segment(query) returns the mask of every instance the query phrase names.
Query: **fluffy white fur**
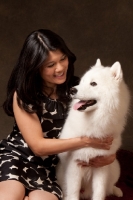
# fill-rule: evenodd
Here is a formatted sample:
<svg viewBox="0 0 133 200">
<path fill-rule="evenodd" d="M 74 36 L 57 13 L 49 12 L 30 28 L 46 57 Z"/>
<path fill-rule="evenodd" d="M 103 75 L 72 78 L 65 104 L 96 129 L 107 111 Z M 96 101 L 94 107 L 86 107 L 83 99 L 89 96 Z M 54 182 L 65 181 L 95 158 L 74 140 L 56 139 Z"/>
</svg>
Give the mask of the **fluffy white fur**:
<svg viewBox="0 0 133 200">
<path fill-rule="evenodd" d="M 121 190 L 115 186 L 116 181 L 117 182 L 120 175 L 120 169 L 118 161 L 116 159 L 112 164 L 102 167 L 98 168 L 86 167 L 82 168 L 78 166 L 76 160 L 78 159 L 89 163 L 89 159 L 97 156 L 114 154 L 118 150 L 121 145 L 121 133 L 123 132 L 126 122 L 127 114 L 129 109 L 130 97 L 129 91 L 123 79 L 123 75 L 120 63 L 116 62 L 112 67 L 103 67 L 99 59 L 98 59 L 95 66 L 94 66 L 88 71 L 84 75 L 81 79 L 80 84 L 76 86 L 77 92 L 74 96 L 72 101 L 66 122 L 61 133 L 60 138 L 69 138 L 83 136 L 103 138 L 109 135 L 112 135 L 114 139 L 112 144 L 110 150 L 95 149 L 90 147 L 79 149 L 74 151 L 66 152 L 59 154 L 60 160 L 57 170 L 57 177 L 62 188 L 64 196 L 64 200 L 79 200 L 80 197 L 87 199 L 91 197 L 92 200 L 104 200 L 106 196 L 112 194 L 120 197 L 123 195 Z M 96 104 L 92 106 L 88 107 L 84 110 L 80 111 L 76 109 L 77 102 L 81 100 L 96 100 Z M 85 190 L 82 195 L 80 192 L 81 187 Z"/>
</svg>

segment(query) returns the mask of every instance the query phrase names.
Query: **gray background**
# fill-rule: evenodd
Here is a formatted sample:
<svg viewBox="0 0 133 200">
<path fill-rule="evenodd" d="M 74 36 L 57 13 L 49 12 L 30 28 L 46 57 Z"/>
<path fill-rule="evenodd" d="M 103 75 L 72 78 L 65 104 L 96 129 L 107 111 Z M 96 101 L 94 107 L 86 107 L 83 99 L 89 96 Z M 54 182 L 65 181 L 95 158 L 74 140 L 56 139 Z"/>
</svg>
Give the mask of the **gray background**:
<svg viewBox="0 0 133 200">
<path fill-rule="evenodd" d="M 21 1 L 19 0 L 0 0 L 0 105 L 2 105 L 5 98 L 6 86 L 10 73 L 18 57 L 25 38 L 31 31 L 42 28 L 50 29 L 62 36 L 71 50 L 76 54 L 77 58 L 75 65 L 75 75 L 81 76 L 91 65 L 95 64 L 97 58 L 101 59 L 103 65 L 111 65 L 116 61 L 120 61 L 123 69 L 125 79 L 132 93 L 133 89 L 133 34 L 133 0 L 26 0 Z M 123 134 L 123 148 L 129 150 L 133 151 L 133 115 L 132 113 L 133 107 L 131 104 L 131 111 L 129 116 L 127 125 Z M 6 137 L 12 130 L 13 119 L 5 114 L 1 106 L 0 108 L 0 139 Z"/>
</svg>

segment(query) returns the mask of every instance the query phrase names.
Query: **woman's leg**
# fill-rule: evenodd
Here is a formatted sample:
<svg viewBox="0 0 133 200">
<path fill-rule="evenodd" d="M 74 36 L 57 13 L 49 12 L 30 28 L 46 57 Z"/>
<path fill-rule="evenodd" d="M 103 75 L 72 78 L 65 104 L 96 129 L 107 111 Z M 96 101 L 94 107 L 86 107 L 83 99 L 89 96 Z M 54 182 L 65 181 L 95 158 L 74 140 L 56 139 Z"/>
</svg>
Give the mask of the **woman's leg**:
<svg viewBox="0 0 133 200">
<path fill-rule="evenodd" d="M 23 199 L 25 195 L 25 189 L 23 185 L 23 184 L 18 181 L 14 180 L 8 180 L 0 182 L 0 199 L 7 200 L 23 200 Z"/>
<path fill-rule="evenodd" d="M 56 196 L 53 194 L 49 192 L 41 190 L 35 190 L 29 193 L 29 199 L 27 200 L 58 200 L 57 196 Z"/>
</svg>

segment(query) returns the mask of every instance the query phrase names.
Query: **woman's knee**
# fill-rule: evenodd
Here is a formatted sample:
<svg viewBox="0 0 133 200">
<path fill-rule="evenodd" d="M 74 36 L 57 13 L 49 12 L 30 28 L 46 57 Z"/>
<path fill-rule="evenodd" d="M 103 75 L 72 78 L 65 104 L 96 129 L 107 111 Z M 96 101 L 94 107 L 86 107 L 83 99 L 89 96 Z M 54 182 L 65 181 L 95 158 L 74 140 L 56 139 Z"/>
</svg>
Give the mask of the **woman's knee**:
<svg viewBox="0 0 133 200">
<path fill-rule="evenodd" d="M 29 198 L 30 197 L 26 196 L 25 195 L 24 200 L 29 200 Z"/>
<path fill-rule="evenodd" d="M 22 183 L 19 182 L 15 180 L 8 180 L 0 182 L 0 199 L 7 200 L 23 200 L 25 193 L 25 189 Z"/>
<path fill-rule="evenodd" d="M 47 200 L 45 199 L 50 200 L 58 200 L 57 196 L 56 196 L 53 194 L 49 192 L 41 190 L 35 190 L 29 193 L 29 200 L 37 200 L 35 199 L 39 200 L 43 200 L 41 199 Z"/>
</svg>

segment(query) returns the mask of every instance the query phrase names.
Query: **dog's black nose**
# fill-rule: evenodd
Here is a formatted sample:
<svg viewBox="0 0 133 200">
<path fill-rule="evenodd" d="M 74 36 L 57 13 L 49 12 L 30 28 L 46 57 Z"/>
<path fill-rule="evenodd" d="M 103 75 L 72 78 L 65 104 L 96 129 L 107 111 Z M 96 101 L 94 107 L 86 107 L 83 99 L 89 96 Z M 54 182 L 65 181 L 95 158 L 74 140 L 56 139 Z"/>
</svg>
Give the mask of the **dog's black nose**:
<svg viewBox="0 0 133 200">
<path fill-rule="evenodd" d="M 76 88 L 72 87 L 70 90 L 70 94 L 74 95 L 75 94 L 76 94 L 78 90 Z"/>
</svg>

